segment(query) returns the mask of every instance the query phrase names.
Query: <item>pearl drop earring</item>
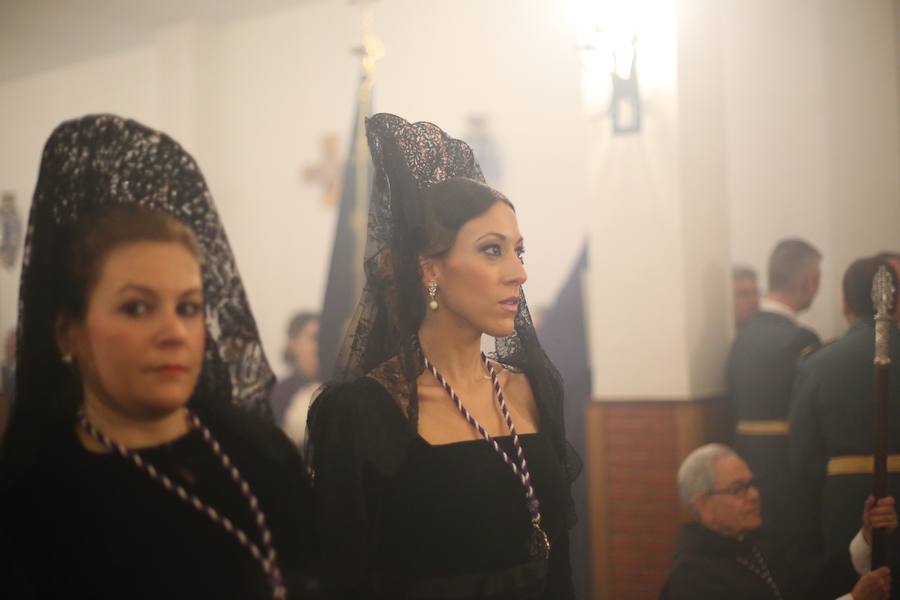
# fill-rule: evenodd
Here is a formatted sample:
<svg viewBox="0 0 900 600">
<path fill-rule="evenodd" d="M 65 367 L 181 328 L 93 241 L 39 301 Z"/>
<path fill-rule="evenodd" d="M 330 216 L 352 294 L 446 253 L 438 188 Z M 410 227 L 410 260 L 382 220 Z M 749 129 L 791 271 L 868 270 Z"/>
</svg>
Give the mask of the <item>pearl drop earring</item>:
<svg viewBox="0 0 900 600">
<path fill-rule="evenodd" d="M 434 281 L 428 283 L 427 289 L 430 299 L 428 305 L 431 310 L 436 311 L 439 307 L 438 303 L 436 299 L 436 293 L 438 288 L 438 284 Z"/>
</svg>

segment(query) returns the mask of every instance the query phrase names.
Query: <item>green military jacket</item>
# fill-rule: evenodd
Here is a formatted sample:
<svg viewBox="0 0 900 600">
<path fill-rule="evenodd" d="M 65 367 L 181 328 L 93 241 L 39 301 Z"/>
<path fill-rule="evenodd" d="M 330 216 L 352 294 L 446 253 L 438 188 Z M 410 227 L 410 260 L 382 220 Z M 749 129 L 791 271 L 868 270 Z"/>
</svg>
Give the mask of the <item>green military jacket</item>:
<svg viewBox="0 0 900 600">
<path fill-rule="evenodd" d="M 846 547 L 860 527 L 863 505 L 873 486 L 871 472 L 855 472 L 840 465 L 867 463 L 866 459 L 849 459 L 845 457 L 869 457 L 873 452 L 874 400 L 874 322 L 870 319 L 859 321 L 850 327 L 845 336 L 821 348 L 801 361 L 792 397 L 789 422 L 789 449 L 792 469 L 812 503 L 819 522 L 823 542 L 826 550 Z M 892 327 L 888 451 L 895 454 L 900 453 L 900 328 Z M 900 500 L 900 472 L 889 475 L 889 492 Z"/>
</svg>

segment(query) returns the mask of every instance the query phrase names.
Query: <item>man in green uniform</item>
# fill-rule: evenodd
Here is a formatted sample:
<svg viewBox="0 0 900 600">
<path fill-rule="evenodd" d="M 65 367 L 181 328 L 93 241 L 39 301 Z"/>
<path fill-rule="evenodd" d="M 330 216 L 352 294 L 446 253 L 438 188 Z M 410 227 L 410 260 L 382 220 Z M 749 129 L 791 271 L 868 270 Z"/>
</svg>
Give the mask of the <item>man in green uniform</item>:
<svg viewBox="0 0 900 600">
<path fill-rule="evenodd" d="M 871 295 L 872 280 L 879 267 L 886 266 L 896 286 L 896 274 L 885 260 L 875 257 L 856 260 L 847 270 L 843 279 L 844 313 L 850 325 L 846 335 L 805 358 L 799 367 L 790 413 L 790 449 L 791 465 L 817 515 L 825 551 L 843 547 L 853 538 L 858 526 L 859 506 L 873 490 L 874 366 L 874 308 Z M 900 492 L 900 329 L 895 325 L 891 329 L 890 352 L 891 356 L 888 445 L 888 494 L 895 496 Z M 895 556 L 888 564 L 897 565 Z M 891 542 L 889 538 L 888 546 L 890 558 Z"/>
<path fill-rule="evenodd" d="M 809 533 L 814 524 L 810 521 L 808 510 L 794 500 L 797 495 L 789 467 L 787 443 L 789 401 L 798 361 L 803 353 L 811 351 L 820 342 L 817 334 L 797 323 L 797 314 L 809 308 L 818 290 L 821 254 L 807 242 L 796 238 L 780 241 L 771 254 L 768 269 L 769 289 L 756 314 L 749 319 L 738 334 L 732 346 L 727 366 L 726 376 L 732 412 L 737 419 L 734 446 L 753 472 L 761 494 L 764 533 L 771 539 L 783 544 L 788 551 L 810 551 L 813 547 Z"/>
</svg>

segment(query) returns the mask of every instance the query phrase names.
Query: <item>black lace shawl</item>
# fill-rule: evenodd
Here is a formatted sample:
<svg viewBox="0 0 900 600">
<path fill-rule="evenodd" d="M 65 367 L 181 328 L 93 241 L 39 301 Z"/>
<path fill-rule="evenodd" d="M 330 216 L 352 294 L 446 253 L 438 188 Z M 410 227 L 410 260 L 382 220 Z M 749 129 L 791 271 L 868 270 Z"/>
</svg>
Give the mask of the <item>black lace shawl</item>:
<svg viewBox="0 0 900 600">
<path fill-rule="evenodd" d="M 375 178 L 370 201 L 364 266 L 366 283 L 337 360 L 332 386 L 353 381 L 365 375 L 373 376 L 389 391 L 406 416 L 410 433 L 416 433 L 418 418 L 416 379 L 424 367 L 417 349 L 417 333 L 425 312 L 418 255 L 425 237 L 424 209 L 419 194 L 432 185 L 450 178 L 465 177 L 484 183 L 484 178 L 469 145 L 450 137 L 434 124 L 425 122 L 410 123 L 395 115 L 380 113 L 366 120 L 367 137 L 375 168 Z M 563 388 L 559 373 L 541 348 L 523 294 L 515 321 L 515 331 L 511 336 L 497 339 L 492 358 L 528 375 L 542 415 L 542 429 L 550 435 L 567 481 L 571 484 L 580 472 L 582 462 L 566 440 L 563 415 Z M 358 447 L 361 440 L 368 440 L 375 446 L 365 451 L 370 457 L 383 457 L 379 468 L 388 471 L 399 465 L 405 450 L 406 439 L 371 438 L 362 422 L 361 430 L 353 432 Z M 322 404 L 314 401 L 309 418 L 310 435 L 307 456 L 314 467 L 316 462 L 316 416 Z M 573 508 L 568 516 L 570 526 L 576 522 Z"/>
<path fill-rule="evenodd" d="M 16 397 L 3 449 L 4 467 L 26 468 L 57 427 L 72 427 L 77 401 L 68 376 L 54 341 L 53 326 L 58 307 L 56 302 L 63 247 L 70 228 L 81 216 L 109 205 L 136 204 L 168 213 L 195 231 L 203 252 L 203 285 L 207 334 L 204 365 L 190 405 L 200 413 L 229 406 L 268 416 L 267 398 L 274 378 L 267 362 L 231 249 L 204 179 L 195 161 L 173 138 L 135 122 L 112 115 L 92 115 L 60 124 L 49 137 L 43 152 L 39 176 L 29 216 L 20 286 L 18 319 Z"/>
</svg>

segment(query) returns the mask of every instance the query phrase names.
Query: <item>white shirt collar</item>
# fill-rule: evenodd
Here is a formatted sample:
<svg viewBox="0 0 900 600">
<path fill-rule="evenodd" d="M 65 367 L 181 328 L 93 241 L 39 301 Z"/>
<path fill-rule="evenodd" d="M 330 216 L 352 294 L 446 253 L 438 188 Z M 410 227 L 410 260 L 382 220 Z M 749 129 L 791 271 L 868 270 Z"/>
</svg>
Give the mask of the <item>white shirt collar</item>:
<svg viewBox="0 0 900 600">
<path fill-rule="evenodd" d="M 797 322 L 797 314 L 792 308 L 776 300 L 766 297 L 764 297 L 760 302 L 760 310 L 780 315 L 785 317 L 795 323 Z"/>
</svg>

